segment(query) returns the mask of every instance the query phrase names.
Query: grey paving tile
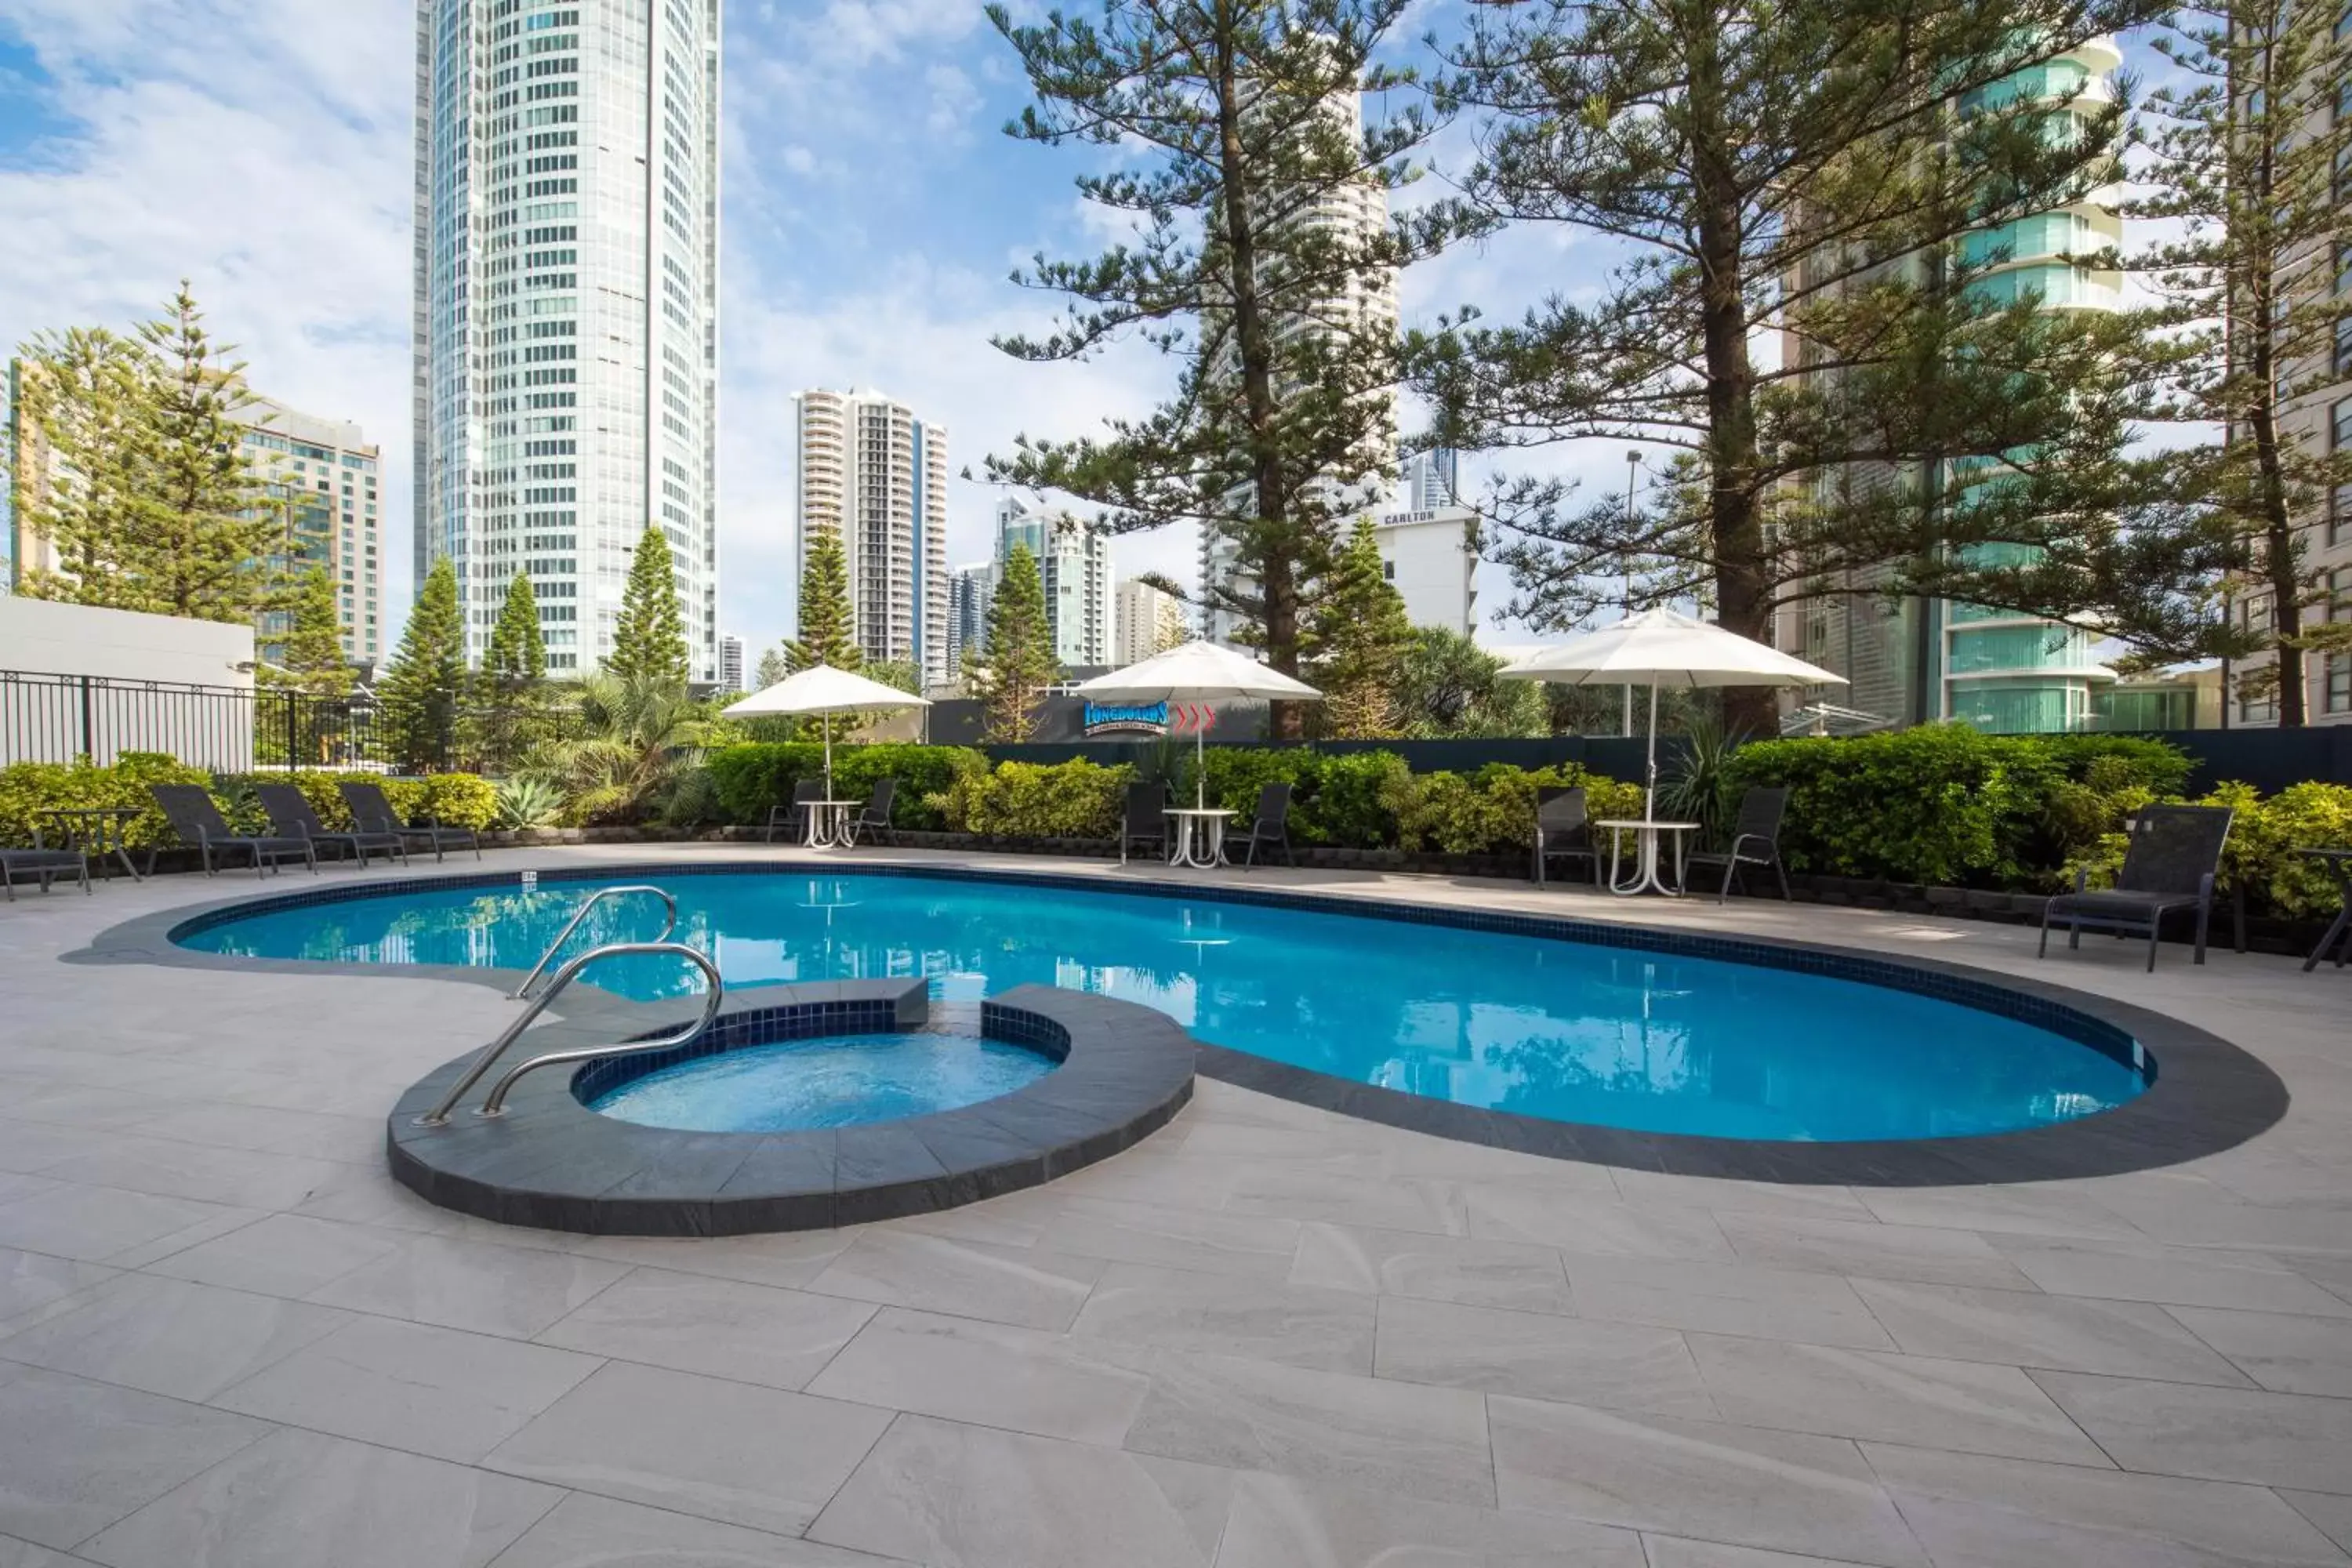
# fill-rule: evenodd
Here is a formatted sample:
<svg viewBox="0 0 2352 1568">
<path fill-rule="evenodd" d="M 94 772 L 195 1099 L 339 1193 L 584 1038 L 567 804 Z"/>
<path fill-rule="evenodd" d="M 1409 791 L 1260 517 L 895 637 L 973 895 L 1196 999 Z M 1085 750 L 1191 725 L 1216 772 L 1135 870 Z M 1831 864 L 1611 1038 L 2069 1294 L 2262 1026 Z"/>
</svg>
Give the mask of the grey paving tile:
<svg viewBox="0 0 2352 1568">
<path fill-rule="evenodd" d="M 1904 1352 L 1912 1354 L 2243 1386 L 2249 1380 L 2157 1306 L 2015 1292 L 1857 1279 L 1853 1285 Z"/>
<path fill-rule="evenodd" d="M 1846 1219 L 1867 1222 L 1874 1216 L 1853 1190 L 1843 1186 L 1768 1183 L 1693 1176 L 1621 1168 L 1612 1172 L 1621 1194 L 1631 1202 L 1649 1201 L 1710 1209 L 1719 1216 L 1738 1213 L 1761 1217 Z"/>
<path fill-rule="evenodd" d="M 1207 1568 L 1213 1557 L 1214 1532 L 1205 1542 L 1194 1514 L 1202 1493 L 1229 1495 L 1233 1479 L 1114 1450 L 914 1415 L 899 1416 L 809 1531 L 811 1540 L 946 1568 Z"/>
<path fill-rule="evenodd" d="M 1223 1357 L 1143 1351 L 1129 1363 L 1150 1372 L 1152 1384 L 1126 1439 L 1129 1449 L 1236 1468 L 1261 1470 L 1442 1501 L 1486 1505 L 1495 1496 L 1483 1402 L 1473 1393 Z"/>
<path fill-rule="evenodd" d="M 538 1335 L 540 1342 L 636 1362 L 793 1389 L 803 1387 L 873 1316 L 877 1309 L 868 1303 L 697 1275 L 639 1268 Z"/>
<path fill-rule="evenodd" d="M 1460 1236 L 1468 1234 L 1468 1220 L 1459 1183 L 1413 1178 L 1388 1179 L 1269 1163 L 1235 1165 L 1229 1175 L 1230 1192 L 1223 1207 L 1230 1212 Z"/>
<path fill-rule="evenodd" d="M 1382 1378 L 1579 1403 L 1599 1407 L 1712 1418 L 1718 1414 L 1680 1332 L 1651 1326 L 1478 1308 L 1392 1297 L 1381 1300 L 1375 1371 Z"/>
<path fill-rule="evenodd" d="M 130 1249 L 185 1232 L 224 1215 L 243 1213 L 221 1205 L 79 1184 L 69 1184 L 0 1206 L 0 1245 L 88 1261 L 101 1261 Z"/>
<path fill-rule="evenodd" d="M 670 1238 L 568 1236 L 561 1243 L 562 1249 L 609 1260 L 784 1288 L 799 1288 L 810 1282 L 856 1239 L 856 1231 L 832 1230 L 726 1237 Z"/>
<path fill-rule="evenodd" d="M 0 1333 L 5 1333 L 11 1321 L 113 1278 L 117 1271 L 96 1264 L 8 1247 L 0 1247 Z"/>
<path fill-rule="evenodd" d="M 409 1240 L 402 1248 L 341 1277 L 310 1294 L 311 1300 L 472 1331 L 524 1339 L 541 1331 L 628 1272 L 626 1266 L 570 1254 L 443 1237 L 425 1236 Z"/>
<path fill-rule="evenodd" d="M 1705 1210 L 1649 1203 L 1634 1204 L 1589 1195 L 1561 1194 L 1527 1187 L 1476 1184 L 1465 1188 L 1472 1235 L 1490 1239 L 1536 1243 L 1583 1254 L 1652 1259 L 1729 1263 L 1736 1258 L 1713 1215 Z"/>
<path fill-rule="evenodd" d="M 482 1568 L 561 1499 L 554 1489 L 404 1453 L 295 1430 L 281 1430 L 137 1511 L 82 1546 L 82 1553 L 112 1568 Z"/>
<path fill-rule="evenodd" d="M 2263 1311 L 2352 1318 L 2352 1304 L 2261 1254 L 2142 1244 L 2077 1241 L 2032 1245 L 2005 1240 L 2001 1247 L 2038 1288 L 2055 1294 Z"/>
<path fill-rule="evenodd" d="M 1845 1279 L 1832 1276 L 1736 1265 L 1570 1256 L 1563 1258 L 1578 1312 L 1583 1316 L 1684 1329 L 1868 1348 L 1894 1348 L 1894 1342 Z"/>
<path fill-rule="evenodd" d="M 1375 1302 L 1361 1294 L 1134 1264 L 1107 1266 L 1072 1328 L 1073 1334 L 1140 1346 L 1230 1355 L 1336 1372 L 1370 1373 L 1374 1356 Z"/>
<path fill-rule="evenodd" d="M 1286 1277 L 1298 1245 L 1300 1226 L 1296 1219 L 1234 1215 L 1098 1199 L 1070 1198 L 1041 1224 L 1036 1240 L 1056 1253 L 1277 1280 Z"/>
<path fill-rule="evenodd" d="M 46 1168 L 45 1176 L 173 1197 L 268 1210 L 285 1209 L 301 1203 L 340 1173 L 333 1162 L 146 1137 L 137 1133 L 117 1133 L 92 1151 Z"/>
<path fill-rule="evenodd" d="M 65 1184 L 58 1181 L 34 1175 L 0 1171 L 0 1206 Z"/>
<path fill-rule="evenodd" d="M 174 1253 L 146 1267 L 149 1272 L 268 1295 L 299 1298 L 398 1249 L 408 1239 L 401 1234 L 280 1213 Z"/>
<path fill-rule="evenodd" d="M 2185 1307 L 2169 1308 L 2172 1316 L 2264 1387 L 2273 1391 L 2352 1398 L 2352 1320 Z"/>
<path fill-rule="evenodd" d="M 2352 1496 L 2281 1490 L 2278 1495 L 2348 1555 L 2352 1555 Z"/>
<path fill-rule="evenodd" d="M 383 1155 L 383 1130 L 381 1121 L 326 1116 L 315 1113 L 207 1100 L 186 1104 L 139 1122 L 137 1131 L 141 1138 L 161 1138 L 233 1149 L 330 1157 L 320 1146 L 348 1148 L 355 1141 L 380 1161 Z"/>
<path fill-rule="evenodd" d="M 68 1548 L 271 1432 L 267 1423 L 46 1370 L 0 1364 L 0 1532 L 60 1550 Z"/>
<path fill-rule="evenodd" d="M 1559 1256 L 1555 1249 L 1534 1245 L 1311 1223 L 1302 1227 L 1298 1247 L 1288 1276 L 1290 1283 L 1523 1310 L 1568 1313 L 1572 1300 Z"/>
<path fill-rule="evenodd" d="M 596 1357 L 386 1318 L 362 1316 L 218 1394 L 211 1403 L 243 1414 L 459 1462 L 475 1463 L 601 1365 Z"/>
<path fill-rule="evenodd" d="M 1717 1219 L 1742 1263 L 1848 1276 L 1990 1288 L 2032 1289 L 2032 1282 L 1983 1237 L 1966 1230 L 1880 1223 L 1866 1217 L 1859 1220 L 1720 1213 Z"/>
<path fill-rule="evenodd" d="M 81 1568 L 89 1560 L 74 1558 L 13 1538 L 0 1536 L 0 1568 Z"/>
<path fill-rule="evenodd" d="M 1488 1400 L 1499 1499 L 1505 1508 L 1527 1508 L 1646 1531 L 1908 1568 L 1927 1561 L 1853 1443 L 1838 1439 L 1715 1423 L 1598 1411 L 1580 1406 L 1497 1396 Z"/>
<path fill-rule="evenodd" d="M 88 1145 L 87 1138 L 72 1130 L 9 1118 L 0 1120 L 0 1171 L 34 1173 L 83 1151 Z"/>
<path fill-rule="evenodd" d="M 1239 1479 L 1215 1568 L 1645 1568 L 1641 1542 L 1633 1531 L 1546 1516 L 1431 1502 L 1263 1474 L 1244 1473 Z"/>
<path fill-rule="evenodd" d="M 887 1568 L 890 1560 L 582 1493 L 572 1493 L 498 1558 L 496 1568 Z"/>
<path fill-rule="evenodd" d="M 1809 1555 L 1800 1555 L 1645 1532 L 1641 1537 L 1647 1554 L 1648 1568 L 1852 1568 L 1851 1564 Z"/>
<path fill-rule="evenodd" d="M 2323 1535 L 2272 1493 L 2262 1489 L 1872 1444 L 1864 1454 L 1938 1568 L 2021 1568 L 2031 1563 L 2097 1568 L 2341 1568 L 2338 1556 Z"/>
<path fill-rule="evenodd" d="M 811 1394 L 1045 1436 L 1116 1447 L 1122 1441 L 1149 1389 L 1148 1374 L 1097 1355 L 1082 1339 L 972 1320 L 884 1308 L 806 1388 Z"/>
<path fill-rule="evenodd" d="M 2130 1220 L 2105 1205 L 2086 1195 L 2053 1187 L 1988 1186 L 1977 1187 L 1859 1189 L 1856 1194 L 1882 1222 L 2021 1235 L 2135 1238 L 2141 1234 Z"/>
<path fill-rule="evenodd" d="M 2352 1253 L 2352 1204 L 2276 1205 L 2217 1201 L 2129 1197 L 2109 1200 L 2141 1230 L 2157 1240 L 2186 1246 L 2244 1248 L 2270 1252 L 2306 1251 L 2340 1257 Z"/>
<path fill-rule="evenodd" d="M 1232 1193 L 1237 1164 L 1232 1159 L 1192 1155 L 1181 1152 L 1159 1152 L 1148 1143 L 1074 1173 L 1054 1184 L 1058 1193 L 1171 1206 L 1219 1210 Z"/>
<path fill-rule="evenodd" d="M 2102 1467 L 2110 1461 L 2025 1373 L 2014 1368 L 1980 1363 L 1708 1335 L 1692 1335 L 1689 1343 L 1707 1391 L 1726 1420 L 1743 1425 Z"/>
<path fill-rule="evenodd" d="M 784 1534 L 801 1534 L 892 1419 L 886 1412 L 774 1389 L 614 1362 L 599 1370 L 492 1452 L 484 1463 L 492 1468 L 625 1500 Z"/>
<path fill-rule="evenodd" d="M 2039 1371 L 2035 1380 L 2126 1469 L 2326 1492 L 2352 1493 L 2352 1400 Z"/>
<path fill-rule="evenodd" d="M 863 1300 L 1056 1331 L 1068 1329 L 1105 1266 L 1102 1259 L 1064 1257 L 1041 1251 L 1003 1247 L 903 1230 L 871 1226 L 809 1283 L 811 1290 Z"/>
<path fill-rule="evenodd" d="M 0 1341 L 0 1357 L 160 1394 L 201 1402 L 349 1321 L 349 1312 L 152 1276 L 128 1275 L 108 1283 L 74 1309 Z"/>
</svg>

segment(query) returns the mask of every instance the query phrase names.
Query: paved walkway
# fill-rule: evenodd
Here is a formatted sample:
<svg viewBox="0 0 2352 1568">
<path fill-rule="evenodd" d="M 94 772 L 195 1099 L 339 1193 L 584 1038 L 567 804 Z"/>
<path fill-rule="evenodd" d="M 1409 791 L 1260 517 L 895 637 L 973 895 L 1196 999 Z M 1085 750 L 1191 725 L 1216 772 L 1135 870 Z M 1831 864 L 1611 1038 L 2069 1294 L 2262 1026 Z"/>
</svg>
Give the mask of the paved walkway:
<svg viewBox="0 0 2352 1568">
<path fill-rule="evenodd" d="M 402 1086 L 496 1030 L 510 1007 L 484 986 L 65 963 L 57 957 L 128 916 L 243 890 L 187 877 L 0 905 L 0 1568 L 555 1568 L 559 1565 L 1022 1568 L 1792 1568 L 1811 1563 L 2173 1568 L 2346 1563 L 2352 1521 L 2352 977 L 2220 952 L 2202 972 L 2169 949 L 2151 979 L 2125 943 L 2035 966 L 2026 932 L 1815 908 L 1626 905 L 1496 884 L 1278 871 L 1263 880 L 1781 934 L 2038 973 L 2179 1014 L 2263 1057 L 2295 1096 L 2286 1121 L 2249 1145 L 2186 1166 L 2081 1183 L 1903 1191 L 1753 1185 L 1548 1162 L 1364 1124 L 1203 1081 L 1195 1105 L 1139 1149 L 1036 1192 L 936 1217 L 839 1233 L 700 1242 L 600 1239 L 499 1228 L 424 1205 L 383 1173 L 381 1114 Z M 697 847 L 494 854 L 492 869 L 710 854 Z"/>
</svg>

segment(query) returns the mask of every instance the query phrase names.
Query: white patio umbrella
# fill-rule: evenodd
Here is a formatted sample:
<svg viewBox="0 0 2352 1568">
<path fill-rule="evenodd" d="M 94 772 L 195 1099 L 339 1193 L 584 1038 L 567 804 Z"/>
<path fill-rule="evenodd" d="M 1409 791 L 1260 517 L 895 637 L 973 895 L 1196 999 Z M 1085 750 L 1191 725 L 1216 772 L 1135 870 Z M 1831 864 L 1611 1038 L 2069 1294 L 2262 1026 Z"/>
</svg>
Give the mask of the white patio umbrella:
<svg viewBox="0 0 2352 1568">
<path fill-rule="evenodd" d="M 1095 700 L 1135 704 L 1181 700 L 1322 700 L 1321 692 L 1232 649 L 1203 640 L 1194 640 L 1131 666 L 1082 682 L 1071 689 L 1075 694 Z M 1196 807 L 1204 805 L 1203 727 L 1196 728 Z"/>
<path fill-rule="evenodd" d="M 930 706 L 928 700 L 827 665 L 802 670 L 722 710 L 726 717 L 824 716 L 826 797 L 834 798 L 830 718 L 836 713 Z"/>
<path fill-rule="evenodd" d="M 1844 678 L 1718 626 L 1662 607 L 1644 611 L 1567 643 L 1531 653 L 1498 672 L 1501 678 L 1570 685 L 1649 685 L 1650 694 L 1644 814 L 1654 817 L 1658 690 L 1662 686 L 1689 688 L 1847 684 Z"/>
</svg>

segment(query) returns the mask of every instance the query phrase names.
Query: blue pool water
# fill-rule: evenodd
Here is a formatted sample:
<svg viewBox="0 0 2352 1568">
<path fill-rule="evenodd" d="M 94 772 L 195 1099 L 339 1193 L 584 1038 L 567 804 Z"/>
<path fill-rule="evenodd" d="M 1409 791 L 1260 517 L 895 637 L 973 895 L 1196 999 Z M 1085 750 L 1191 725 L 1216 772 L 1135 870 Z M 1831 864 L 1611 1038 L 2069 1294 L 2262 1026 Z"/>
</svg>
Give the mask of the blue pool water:
<svg viewBox="0 0 2352 1568">
<path fill-rule="evenodd" d="M 1655 952 L 1334 913 L 987 881 L 774 872 L 667 878 L 679 903 L 678 938 L 715 956 L 730 989 L 793 981 L 925 975 L 938 998 L 967 1002 L 1031 982 L 1106 994 L 1163 1010 L 1203 1040 L 1355 1081 L 1527 1115 L 1649 1131 L 1757 1139 L 1846 1141 L 1990 1133 L 2063 1121 L 2114 1107 L 2142 1090 L 2141 1075 L 2093 1047 L 2025 1023 L 1933 998 L 1820 975 Z M 303 907 L 236 920 L 184 937 L 190 948 L 271 958 L 530 967 L 593 884 L 415 891 Z M 675 960 L 617 960 L 588 972 L 593 982 L 642 1000 L 690 994 L 698 979 Z M 642 898 L 600 905 L 574 944 L 647 938 L 659 929 L 657 901 Z"/>
<path fill-rule="evenodd" d="M 740 1048 L 682 1062 L 640 1076 L 593 1100 L 590 1109 L 625 1121 L 660 1127 L 717 1131 L 777 1131 L 859 1125 L 947 1110 L 1007 1094 L 1045 1076 L 1056 1064 L 1045 1057 L 1018 1046 L 971 1037 L 930 1033 L 859 1035 L 802 1039 Z"/>
</svg>

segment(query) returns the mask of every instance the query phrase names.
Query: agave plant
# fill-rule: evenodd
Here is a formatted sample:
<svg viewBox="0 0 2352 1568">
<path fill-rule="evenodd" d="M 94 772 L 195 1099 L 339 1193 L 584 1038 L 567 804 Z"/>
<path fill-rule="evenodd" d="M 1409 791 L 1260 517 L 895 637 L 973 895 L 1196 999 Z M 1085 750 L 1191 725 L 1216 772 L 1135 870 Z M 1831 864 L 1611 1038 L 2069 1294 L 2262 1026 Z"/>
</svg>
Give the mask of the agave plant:
<svg viewBox="0 0 2352 1568">
<path fill-rule="evenodd" d="M 699 764 L 709 725 L 703 709 L 675 684 L 646 678 L 622 679 L 600 672 L 584 679 L 577 689 L 579 723 L 574 732 L 535 747 L 521 772 L 554 780 L 569 797 L 572 818 L 585 822 L 638 821 L 666 800 Z"/>
<path fill-rule="evenodd" d="M 1722 843 L 1735 812 L 1727 768 L 1730 756 L 1747 738 L 1744 731 L 1728 732 L 1719 720 L 1704 715 L 1690 723 L 1679 763 L 1661 781 L 1659 806 L 1663 813 L 1701 825 L 1701 843 Z"/>
<path fill-rule="evenodd" d="M 498 784 L 495 822 L 499 827 L 514 829 L 551 828 L 558 825 L 566 804 L 562 789 L 553 779 L 535 774 L 519 774 Z"/>
</svg>

